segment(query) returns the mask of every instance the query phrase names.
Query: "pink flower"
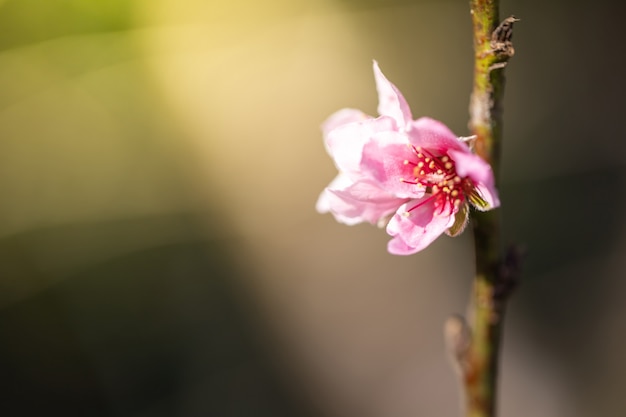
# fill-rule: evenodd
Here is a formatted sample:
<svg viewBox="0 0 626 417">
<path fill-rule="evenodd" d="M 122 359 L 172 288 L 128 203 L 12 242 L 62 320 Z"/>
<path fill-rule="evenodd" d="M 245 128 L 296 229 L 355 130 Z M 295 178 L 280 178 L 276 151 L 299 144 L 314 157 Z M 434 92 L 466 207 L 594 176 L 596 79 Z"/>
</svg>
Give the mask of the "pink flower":
<svg viewBox="0 0 626 417">
<path fill-rule="evenodd" d="M 387 233 L 393 237 L 388 246 L 389 253 L 403 255 L 413 254 L 423 249 L 443 233 L 454 236 L 462 232 L 467 224 L 470 204 L 482 212 L 497 207 L 499 203 L 491 166 L 472 152 L 463 139 L 458 138 L 442 123 L 429 118 L 413 120 L 408 104 L 396 86 L 389 82 L 374 61 L 374 72 L 379 98 L 378 112 L 380 116 L 375 118 L 353 109 L 343 109 L 330 116 L 323 125 L 324 141 L 328 152 L 334 160 L 339 174 L 320 195 L 316 207 L 320 213 L 331 212 L 337 221 L 350 225 L 366 222 L 386 227 Z"/>
</svg>

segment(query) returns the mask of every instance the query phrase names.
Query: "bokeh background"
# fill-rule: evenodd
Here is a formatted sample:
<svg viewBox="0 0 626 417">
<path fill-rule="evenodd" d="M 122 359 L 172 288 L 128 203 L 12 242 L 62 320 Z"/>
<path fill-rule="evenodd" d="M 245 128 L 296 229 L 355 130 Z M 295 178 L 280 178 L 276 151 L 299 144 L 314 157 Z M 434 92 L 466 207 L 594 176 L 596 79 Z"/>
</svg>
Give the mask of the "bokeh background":
<svg viewBox="0 0 626 417">
<path fill-rule="evenodd" d="M 464 311 L 472 277 L 472 242 L 469 232 L 456 239 L 444 238 L 411 258 L 386 254 L 386 233 L 368 225 L 345 227 L 315 212 L 313 203 L 336 172 L 322 145 L 319 124 L 341 107 L 356 107 L 375 115 L 376 96 L 370 62 L 376 58 L 388 77 L 403 91 L 415 114 L 440 118 L 460 135 L 467 134 L 467 109 L 472 73 L 471 27 L 466 1 L 290 0 L 0 0 L 0 405 L 2 416 L 250 416 L 391 417 L 459 415 L 458 387 L 444 351 L 442 327 L 449 314 Z M 522 18 L 515 31 L 516 55 L 508 67 L 501 191 L 506 240 L 527 246 L 524 280 L 510 305 L 504 341 L 500 408 L 503 416 L 623 416 L 626 412 L 626 304 L 626 229 L 624 221 L 626 147 L 623 6 L 609 0 L 590 2 L 503 0 L 500 12 Z"/>
</svg>

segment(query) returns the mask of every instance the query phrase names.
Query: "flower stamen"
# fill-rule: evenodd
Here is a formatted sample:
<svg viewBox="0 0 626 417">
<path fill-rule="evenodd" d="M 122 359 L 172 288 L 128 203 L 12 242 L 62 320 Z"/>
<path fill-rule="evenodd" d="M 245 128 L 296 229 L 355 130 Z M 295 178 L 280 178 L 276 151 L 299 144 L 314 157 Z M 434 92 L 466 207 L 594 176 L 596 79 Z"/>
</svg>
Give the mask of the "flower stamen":
<svg viewBox="0 0 626 417">
<path fill-rule="evenodd" d="M 472 181 L 468 178 L 462 178 L 457 174 L 454 161 L 446 154 L 440 156 L 436 156 L 429 151 L 418 147 L 412 146 L 413 153 L 417 159 L 409 160 L 404 160 L 402 164 L 413 166 L 413 172 L 414 180 L 401 179 L 402 182 L 424 188 L 425 192 L 431 196 L 409 209 L 407 213 L 419 207 L 426 202 L 435 199 L 435 205 L 436 209 L 434 214 L 441 215 L 445 213 L 448 215 L 454 214 L 473 191 L 475 187 Z"/>
</svg>

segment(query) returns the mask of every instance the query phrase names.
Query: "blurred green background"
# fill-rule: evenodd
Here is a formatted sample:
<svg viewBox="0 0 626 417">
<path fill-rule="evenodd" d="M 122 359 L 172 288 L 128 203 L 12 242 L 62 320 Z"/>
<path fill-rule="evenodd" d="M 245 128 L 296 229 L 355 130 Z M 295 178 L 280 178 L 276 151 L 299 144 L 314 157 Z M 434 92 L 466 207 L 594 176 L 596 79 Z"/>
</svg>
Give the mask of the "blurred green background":
<svg viewBox="0 0 626 417">
<path fill-rule="evenodd" d="M 313 210 L 319 193 L 336 172 L 322 145 L 319 124 L 336 109 L 353 106 L 374 115 L 377 103 L 370 61 L 377 59 L 386 75 L 403 91 L 416 117 L 426 114 L 444 121 L 459 135 L 467 134 L 467 109 L 472 73 L 471 27 L 466 1 L 244 0 L 0 0 L 0 393 L 2 416 L 261 416 L 398 417 L 458 414 L 457 385 L 443 348 L 442 326 L 448 315 L 465 310 L 472 274 L 471 235 L 440 239 L 426 251 L 408 258 L 385 254 L 386 233 L 370 226 L 345 227 Z M 523 1 L 501 3 L 501 13 L 521 17 L 514 38 L 517 53 L 506 71 L 505 136 L 501 190 L 506 240 L 524 244 L 528 251 L 523 282 L 510 305 L 504 347 L 501 410 L 505 416 L 624 416 L 626 376 L 626 304 L 626 229 L 624 224 L 626 127 L 623 121 L 626 92 L 621 24 L 624 8 L 606 0 L 592 3 Z"/>
</svg>

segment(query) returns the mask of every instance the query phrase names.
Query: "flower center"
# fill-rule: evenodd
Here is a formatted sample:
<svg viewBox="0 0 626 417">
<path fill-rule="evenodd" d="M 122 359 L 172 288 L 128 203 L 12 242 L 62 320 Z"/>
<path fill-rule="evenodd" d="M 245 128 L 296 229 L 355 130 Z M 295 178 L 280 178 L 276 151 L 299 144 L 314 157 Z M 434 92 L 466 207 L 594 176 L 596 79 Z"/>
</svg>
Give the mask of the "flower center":
<svg viewBox="0 0 626 417">
<path fill-rule="evenodd" d="M 419 147 L 411 146 L 415 156 L 415 160 L 405 160 L 403 164 L 413 166 L 413 174 L 414 180 L 411 181 L 403 180 L 403 182 L 414 184 L 425 189 L 426 193 L 432 195 L 407 211 L 411 211 L 425 203 L 434 199 L 435 208 L 439 208 L 441 214 L 449 209 L 449 214 L 455 212 L 465 200 L 466 189 L 473 188 L 470 178 L 462 178 L 456 173 L 455 164 L 447 155 L 439 156 L 435 156 L 426 150 Z"/>
</svg>

